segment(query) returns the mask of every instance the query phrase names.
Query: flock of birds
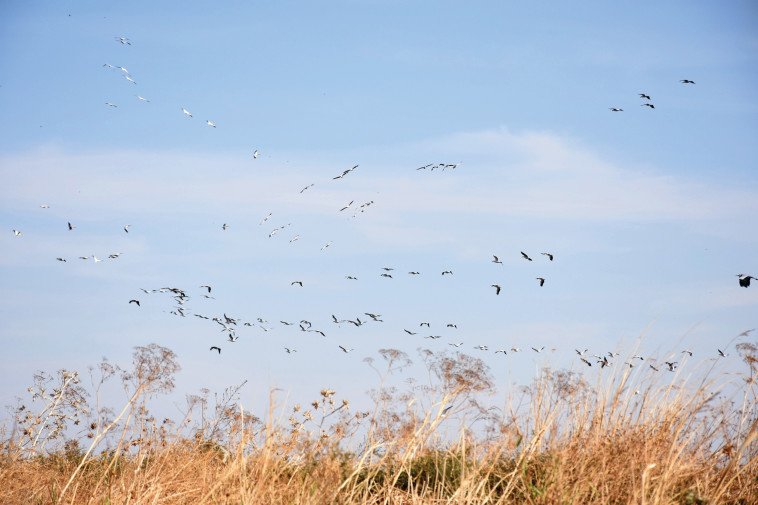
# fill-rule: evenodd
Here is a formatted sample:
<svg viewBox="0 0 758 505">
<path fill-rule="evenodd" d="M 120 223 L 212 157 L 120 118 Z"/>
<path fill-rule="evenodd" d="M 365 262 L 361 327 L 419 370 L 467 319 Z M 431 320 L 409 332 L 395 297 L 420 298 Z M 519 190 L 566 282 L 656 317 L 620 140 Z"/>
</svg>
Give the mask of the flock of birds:
<svg viewBox="0 0 758 505">
<path fill-rule="evenodd" d="M 226 314 L 211 316 L 190 309 L 188 304 L 196 295 L 189 296 L 188 290 L 174 287 L 163 287 L 154 289 L 141 289 L 144 296 L 168 295 L 173 303 L 171 315 L 184 318 L 191 316 L 214 323 L 224 336 L 226 343 L 236 343 L 243 327 L 256 327 L 265 332 L 271 331 L 275 326 L 262 317 L 246 320 Z M 359 328 L 365 325 L 385 322 L 380 314 L 366 312 L 357 317 L 340 318 L 331 313 L 330 324 Z M 599 365 L 601 369 L 612 365 L 619 353 L 588 354 L 588 350 L 574 349 L 580 360 L 588 366 Z M 678 368 L 679 361 L 664 361 L 662 365 L 652 358 L 635 355 L 628 361 L 624 361 L 623 366 L 633 367 L 640 362 L 647 362 L 649 368 L 658 371 L 662 369 L 672 372 Z M 326 339 L 328 331 L 315 327 L 311 321 L 300 319 L 291 321 L 279 320 L 278 324 L 300 332 L 317 334 Z M 372 199 L 355 206 L 355 199 L 339 207 L 337 213 L 355 209 L 352 217 L 356 217 L 374 203 Z M 432 163 L 421 166 L 415 170 L 442 171 L 458 168 L 459 163 Z M 104 63 L 104 67 L 121 72 L 124 79 L 132 85 L 138 85 L 131 74 L 125 67 Z M 422 320 L 415 331 L 404 327 L 405 335 L 416 336 L 425 327 L 431 334 L 432 322 Z M 197 298 L 214 299 L 211 285 L 205 284 L 198 287 L 201 291 Z M 356 164 L 332 177 L 333 181 L 341 180 L 353 173 L 360 166 Z M 745 274 L 738 274 L 739 286 L 747 288 L 756 277 Z M 393 267 L 381 267 L 378 276 L 390 279 L 397 273 Z M 493 353 L 507 355 L 521 352 L 520 348 L 514 346 L 509 348 L 499 348 Z M 290 227 L 291 222 L 274 227 L 268 234 L 269 239 Z M 645 101 L 641 106 L 655 109 L 650 96 L 645 93 L 639 93 L 639 97 Z M 130 298 L 128 303 L 138 308 L 144 307 L 142 298 Z M 78 257 L 82 260 L 91 260 L 99 264 L 102 260 L 92 254 Z M 209 351 L 221 355 L 222 349 L 220 342 L 210 346 Z M 122 45 L 132 46 L 131 39 L 116 36 L 116 41 Z M 346 355 L 356 349 L 340 344 L 336 347 Z M 539 252 L 549 262 L 553 262 L 555 257 L 552 252 Z M 521 250 L 519 255 L 524 261 L 533 262 L 533 257 Z M 465 344 L 457 339 L 447 344 L 454 348 L 460 348 Z M 500 295 L 502 288 L 498 283 L 491 283 L 495 295 Z M 489 346 L 480 344 L 472 348 L 484 352 L 490 352 Z M 436 334 L 423 335 L 423 339 L 438 340 L 443 336 Z M 539 287 L 545 287 L 546 277 L 535 277 Z M 303 288 L 305 283 L 301 280 L 292 280 L 290 285 Z M 444 329 L 457 330 L 457 323 L 445 323 Z M 283 348 L 287 354 L 296 353 L 297 349 L 288 345 Z M 183 114 L 192 119 L 194 114 L 184 107 L 180 107 Z M 503 265 L 499 256 L 493 254 L 492 264 Z M 455 275 L 451 269 L 441 270 L 442 277 Z M 118 259 L 121 252 L 107 254 L 107 259 Z M 263 225 L 272 217 L 273 213 L 268 213 L 259 224 Z M 349 274 L 344 277 L 351 281 L 358 281 L 357 275 Z M 530 349 L 536 353 L 542 353 L 546 347 L 534 347 Z M 72 232 L 78 227 L 67 221 L 67 229 Z M 727 357 L 727 353 L 717 348 L 717 357 Z M 300 189 L 301 194 L 313 187 L 315 182 Z M 216 124 L 210 120 L 205 120 L 208 127 L 217 128 Z M 684 350 L 679 354 L 691 357 L 693 353 L 689 350 Z M 135 95 L 142 103 L 151 101 L 140 95 Z M 407 275 L 416 276 L 421 275 L 420 271 L 412 270 Z M 126 223 L 122 230 L 129 234 L 131 225 Z M 22 232 L 14 228 L 13 232 L 16 237 L 22 237 Z M 251 155 L 254 160 L 260 156 L 256 148 Z M 288 241 L 293 244 L 300 236 L 296 234 Z M 320 250 L 324 251 L 333 243 L 328 241 Z M 623 108 L 611 107 L 612 112 L 622 112 Z M 695 84 L 692 80 L 682 79 L 683 84 Z M 109 107 L 118 108 L 113 102 L 104 102 Z M 230 226 L 225 222 L 221 228 L 225 232 Z M 57 257 L 58 262 L 67 262 L 67 258 Z M 42 204 L 42 209 L 49 209 L 50 205 Z M 752 329 L 742 333 L 746 336 Z"/>
</svg>

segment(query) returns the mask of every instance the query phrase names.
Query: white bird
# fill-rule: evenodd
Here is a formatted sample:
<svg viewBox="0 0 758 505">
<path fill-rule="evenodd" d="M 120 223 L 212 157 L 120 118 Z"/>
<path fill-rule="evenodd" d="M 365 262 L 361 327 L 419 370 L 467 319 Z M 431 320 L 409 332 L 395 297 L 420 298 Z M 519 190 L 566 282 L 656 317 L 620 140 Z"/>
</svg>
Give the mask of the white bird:
<svg viewBox="0 0 758 505">
<path fill-rule="evenodd" d="M 44 205 L 40 205 L 40 207 L 45 209 L 50 208 L 50 206 L 46 204 L 42 204 Z"/>
<path fill-rule="evenodd" d="M 206 122 L 208 125 L 214 127 L 212 128 L 216 128 L 216 125 L 210 121 L 208 120 L 206 120 Z"/>
<path fill-rule="evenodd" d="M 489 349 L 488 348 L 486 345 L 481 345 L 473 347 L 476 349 L 485 351 Z"/>
<path fill-rule="evenodd" d="M 124 230 L 127 234 L 129 231 L 129 227 L 132 225 L 128 224 L 124 227 Z"/>
<path fill-rule="evenodd" d="M 718 353 L 720 357 L 726 357 L 730 355 L 719 349 L 717 349 Z"/>
<path fill-rule="evenodd" d="M 295 235 L 289 242 L 291 243 L 297 241 L 299 239 L 299 235 Z"/>
<path fill-rule="evenodd" d="M 111 107 L 116 107 L 118 106 L 114 104 L 109 102 L 106 102 L 105 104 Z"/>
<path fill-rule="evenodd" d="M 348 353 L 354 350 L 354 348 L 348 349 L 340 345 L 338 346 L 343 352 Z"/>
<path fill-rule="evenodd" d="M 350 207 L 354 201 L 351 201 L 345 206 L 340 209 L 340 211 L 343 211 L 349 208 L 351 208 Z"/>
<path fill-rule="evenodd" d="M 193 117 L 191 113 L 187 110 L 184 108 L 182 108 L 183 113 L 188 116 L 191 117 Z"/>
<path fill-rule="evenodd" d="M 256 150 L 254 150 L 253 157 L 255 159 L 259 156 L 259 152 L 256 148 Z"/>
<path fill-rule="evenodd" d="M 463 342 L 459 343 L 449 343 L 448 345 L 452 346 L 457 348 L 462 346 L 463 344 Z"/>
<path fill-rule="evenodd" d="M 13 232 L 15 236 L 21 236 L 22 234 L 22 232 L 14 229 Z"/>
<path fill-rule="evenodd" d="M 322 246 L 320 250 L 324 250 L 330 246 L 332 242 L 331 241 L 327 243 L 323 246 Z"/>
<path fill-rule="evenodd" d="M 92 257 L 93 257 L 95 263 L 103 261 L 97 258 L 97 257 L 93 255 Z"/>
<path fill-rule="evenodd" d="M 137 98 L 142 101 L 145 102 L 149 102 L 151 101 L 141 96 L 137 95 Z"/>
<path fill-rule="evenodd" d="M 294 352 L 298 352 L 297 351 L 296 349 L 291 349 L 286 347 L 284 348 L 287 353 L 290 354 Z"/>
<path fill-rule="evenodd" d="M 272 213 L 270 213 L 258 224 L 261 225 L 267 221 L 272 215 Z"/>
<path fill-rule="evenodd" d="M 532 347 L 532 351 L 533 350 L 538 353 L 542 352 L 543 351 L 545 347 L 544 346 L 538 349 L 534 347 Z"/>
<path fill-rule="evenodd" d="M 133 79 L 128 76 L 130 75 L 126 75 L 124 76 L 127 81 L 131 82 L 136 85 L 137 83 Z"/>
<path fill-rule="evenodd" d="M 516 347 L 511 347 L 510 351 L 511 350 L 513 352 L 520 352 L 521 350 L 520 348 Z"/>
<path fill-rule="evenodd" d="M 131 45 L 130 39 L 123 37 L 115 37 L 115 39 L 121 43 L 123 45 Z"/>
<path fill-rule="evenodd" d="M 56 257 L 57 260 L 62 262 L 66 262 L 66 259 L 58 257 L 57 259 Z"/>
</svg>

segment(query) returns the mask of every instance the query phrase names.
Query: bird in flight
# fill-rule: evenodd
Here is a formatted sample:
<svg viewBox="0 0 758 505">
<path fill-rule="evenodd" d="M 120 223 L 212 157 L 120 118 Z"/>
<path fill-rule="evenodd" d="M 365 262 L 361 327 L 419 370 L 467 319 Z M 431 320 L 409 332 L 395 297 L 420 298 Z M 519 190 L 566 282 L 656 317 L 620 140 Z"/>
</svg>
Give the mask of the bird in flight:
<svg viewBox="0 0 758 505">
<path fill-rule="evenodd" d="M 129 224 L 128 224 L 124 227 L 124 230 L 127 234 L 129 231 L 129 229 L 131 225 Z"/>
<path fill-rule="evenodd" d="M 409 271 L 411 272 L 407 272 L 411 275 L 420 275 L 420 272 L 416 271 Z"/>
<path fill-rule="evenodd" d="M 145 102 L 149 102 L 151 101 L 141 96 L 137 95 L 137 98 L 141 101 Z"/>
<path fill-rule="evenodd" d="M 507 351 L 504 349 L 500 349 L 496 351 L 495 350 L 495 354 L 500 353 L 504 353 L 502 354 L 507 355 Z"/>
<path fill-rule="evenodd" d="M 494 255 L 493 256 L 494 259 L 492 261 L 493 263 L 502 264 L 502 261 L 498 259 L 498 256 Z"/>
<path fill-rule="evenodd" d="M 132 300 L 129 300 L 129 304 L 134 303 L 138 304 L 136 305 L 139 306 L 140 306 L 140 304 L 139 300 L 134 299 L 130 299 Z"/>
<path fill-rule="evenodd" d="M 70 230 L 72 230 L 76 227 L 74 226 L 69 222 L 67 223 L 69 231 Z"/>
<path fill-rule="evenodd" d="M 527 254 L 522 251 L 521 250 L 521 254 L 523 258 L 529 261 L 533 261 Z"/>
<path fill-rule="evenodd" d="M 320 250 L 322 251 L 329 247 L 330 246 L 332 242 L 331 241 L 327 243 L 323 246 L 322 246 Z"/>
<path fill-rule="evenodd" d="M 616 112 L 623 111 L 623 109 L 619 108 L 611 108 L 613 107 L 609 108 L 609 110 Z"/>
<path fill-rule="evenodd" d="M 272 215 L 272 213 L 270 213 L 258 224 L 261 225 L 267 221 Z"/>
<path fill-rule="evenodd" d="M 50 208 L 50 206 L 46 204 L 40 205 L 40 207 L 44 209 Z"/>
<path fill-rule="evenodd" d="M 542 252 L 541 254 L 547 256 L 550 261 L 553 261 L 554 255 L 551 253 L 546 252 Z"/>
<path fill-rule="evenodd" d="M 655 108 L 653 104 L 651 103 L 645 103 L 640 106 L 646 106 L 652 109 L 654 109 Z"/>
<path fill-rule="evenodd" d="M 350 172 L 356 169 L 359 165 L 356 165 L 351 168 L 344 171 L 343 172 L 343 173 L 335 177 L 333 177 L 333 181 L 334 180 L 342 178 Z"/>
<path fill-rule="evenodd" d="M 210 293 L 212 288 L 211 287 L 210 285 L 200 285 L 202 286 L 198 286 L 202 288 L 207 288 L 208 293 Z"/>
<path fill-rule="evenodd" d="M 452 346 L 457 348 L 462 346 L 463 344 L 463 342 L 459 343 L 449 343 L 448 345 Z"/>
<path fill-rule="evenodd" d="M 756 280 L 756 277 L 750 276 L 752 275 L 741 274 L 737 274 L 738 278 L 739 285 L 746 288 L 750 286 L 750 283 L 751 279 Z"/>
<path fill-rule="evenodd" d="M 115 37 L 115 39 L 123 45 L 131 45 L 131 43 L 130 39 L 123 37 Z"/>
<path fill-rule="evenodd" d="M 540 281 L 539 284 L 540 287 L 544 286 L 545 278 L 539 277 L 535 278 Z"/>
<path fill-rule="evenodd" d="M 495 287 L 496 289 L 496 295 L 499 295 L 501 290 L 501 286 L 497 284 L 492 284 L 491 287 Z"/>
<path fill-rule="evenodd" d="M 14 229 L 13 232 L 15 237 L 16 236 L 21 236 L 22 234 L 22 232 Z"/>
<path fill-rule="evenodd" d="M 211 346 L 209 350 L 214 351 L 212 350 L 217 350 L 220 355 L 221 352 L 221 348 L 217 346 Z"/>
<path fill-rule="evenodd" d="M 105 104 L 111 107 L 116 107 L 118 106 L 110 102 L 106 102 Z"/>
<path fill-rule="evenodd" d="M 228 226 L 225 222 L 222 226 L 222 229 L 225 230 L 229 227 Z"/>
<path fill-rule="evenodd" d="M 586 359 L 582 357 L 583 358 L 580 358 L 581 361 L 585 363 L 589 366 L 591 367 L 592 366 L 591 362 Z"/>
<path fill-rule="evenodd" d="M 450 270 L 445 270 L 444 272 L 443 270 L 441 274 L 444 276 L 446 274 L 451 274 L 452 276 L 453 272 Z"/>
<path fill-rule="evenodd" d="M 691 80 L 685 79 L 679 81 L 682 83 L 689 84 L 695 84 L 695 82 Z"/>
<path fill-rule="evenodd" d="M 380 273 L 380 276 L 389 278 L 393 278 L 391 274 L 386 273 L 382 273 L 381 275 Z"/>
<path fill-rule="evenodd" d="M 352 201 L 345 206 L 340 209 L 340 211 L 343 211 L 349 208 L 350 208 L 350 207 L 354 201 Z"/>
<path fill-rule="evenodd" d="M 212 122 L 210 120 L 206 120 L 206 123 L 210 126 L 214 128 L 216 128 L 216 125 Z"/>
<path fill-rule="evenodd" d="M 532 351 L 533 350 L 538 353 L 542 352 L 543 351 L 545 347 L 543 345 L 542 347 L 538 349 L 534 347 L 532 347 Z"/>
<path fill-rule="evenodd" d="M 719 349 L 717 349 L 718 353 L 720 357 L 726 357 L 730 355 Z"/>
<path fill-rule="evenodd" d="M 300 193 L 302 193 L 311 187 L 315 185 L 312 182 L 312 184 L 305 186 L 301 191 L 300 189 Z"/>
<path fill-rule="evenodd" d="M 290 354 L 294 352 L 298 352 L 297 351 L 296 349 L 291 349 L 286 347 L 284 348 L 287 353 Z"/>
<path fill-rule="evenodd" d="M 253 158 L 256 159 L 259 155 L 259 153 L 257 149 L 255 151 L 254 149 Z"/>
<path fill-rule="evenodd" d="M 652 99 L 651 98 L 650 96 L 644 93 L 639 93 L 639 97 L 648 100 Z"/>
<path fill-rule="evenodd" d="M 128 75 L 124 75 L 124 77 L 127 81 L 131 82 L 136 85 L 137 83 Z"/>
<path fill-rule="evenodd" d="M 66 260 L 67 259 L 63 258 L 58 257 L 58 258 L 55 259 L 62 262 L 66 262 Z"/>
<path fill-rule="evenodd" d="M 410 335 L 415 335 L 418 333 L 414 332 L 410 331 L 411 330 L 404 329 L 404 331 Z"/>
<path fill-rule="evenodd" d="M 191 113 L 187 110 L 184 108 L 182 108 L 183 113 L 188 116 L 191 117 L 193 117 Z"/>
<path fill-rule="evenodd" d="M 354 348 L 348 349 L 340 345 L 338 346 L 344 353 L 348 353 L 354 350 Z"/>
<path fill-rule="evenodd" d="M 301 281 L 296 281 L 298 280 L 291 282 L 291 285 L 295 285 L 296 284 L 300 285 L 300 287 L 303 287 L 303 282 Z"/>
</svg>

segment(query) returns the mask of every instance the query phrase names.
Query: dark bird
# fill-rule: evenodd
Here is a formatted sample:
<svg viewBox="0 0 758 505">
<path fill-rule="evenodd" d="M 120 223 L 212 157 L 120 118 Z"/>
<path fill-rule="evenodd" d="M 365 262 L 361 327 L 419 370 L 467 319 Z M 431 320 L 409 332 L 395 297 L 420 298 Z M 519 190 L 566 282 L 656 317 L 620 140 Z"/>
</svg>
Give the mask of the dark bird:
<svg viewBox="0 0 758 505">
<path fill-rule="evenodd" d="M 591 362 L 584 358 L 580 358 L 581 361 L 585 363 L 589 366 L 591 367 L 592 366 Z"/>
<path fill-rule="evenodd" d="M 720 357 L 726 357 L 730 355 L 719 349 L 717 349 L 718 353 Z"/>
<path fill-rule="evenodd" d="M 286 347 L 284 348 L 287 353 L 290 354 L 294 352 L 298 352 L 297 351 L 296 349 L 291 349 Z"/>
<path fill-rule="evenodd" d="M 352 280 L 357 280 L 357 277 L 349 275 L 347 275 L 346 278 Z"/>
<path fill-rule="evenodd" d="M 739 283 L 740 286 L 746 288 L 750 286 L 750 282 L 752 278 L 754 280 L 757 278 L 752 276 L 744 274 L 737 274 Z"/>
<path fill-rule="evenodd" d="M 609 110 L 616 112 L 623 111 L 623 109 L 619 108 L 609 108 Z"/>
<path fill-rule="evenodd" d="M 291 285 L 299 284 L 302 288 L 303 284 L 303 282 L 301 281 L 295 281 L 291 282 Z"/>
<path fill-rule="evenodd" d="M 446 274 L 451 274 L 452 276 L 453 272 L 450 270 L 445 270 L 444 272 L 443 270 L 441 274 L 444 276 Z"/>
<path fill-rule="evenodd" d="M 202 287 L 207 288 L 208 293 L 212 292 L 211 291 L 211 286 L 209 285 L 202 285 L 199 287 L 204 288 Z"/>
<path fill-rule="evenodd" d="M 545 255 L 546 255 L 550 261 L 553 261 L 554 255 L 551 253 L 543 252 L 540 254 Z"/>
<path fill-rule="evenodd" d="M 390 271 L 394 270 L 394 268 L 388 267 L 382 267 L 382 269 L 389 272 Z"/>
<path fill-rule="evenodd" d="M 133 299 L 129 301 L 130 305 L 132 303 L 136 303 L 138 307 L 139 305 L 140 307 L 140 301 L 135 299 Z"/>
<path fill-rule="evenodd" d="M 225 222 L 222 226 L 222 229 L 225 230 L 229 227 L 228 226 Z"/>
<path fill-rule="evenodd" d="M 411 272 L 407 272 L 411 275 L 420 275 L 420 272 L 416 271 L 409 271 Z"/>
<path fill-rule="evenodd" d="M 404 331 L 410 335 L 415 335 L 418 333 L 414 332 L 410 331 L 411 330 L 404 329 Z"/>
<path fill-rule="evenodd" d="M 645 103 L 640 106 L 646 106 L 652 109 L 654 109 L 655 108 L 653 104 L 649 103 Z"/>
<path fill-rule="evenodd" d="M 680 353 L 685 353 L 689 355 L 691 357 L 693 355 L 692 351 L 688 350 L 684 350 Z"/>
<path fill-rule="evenodd" d="M 640 92 L 639 97 L 648 100 L 649 100 L 652 98 L 648 95 Z"/>
<path fill-rule="evenodd" d="M 430 327 L 430 323 L 428 322 L 421 322 L 420 325 L 421 326 L 427 325 L 425 326 Z"/>
<path fill-rule="evenodd" d="M 72 230 L 76 227 L 74 226 L 69 222 L 66 224 L 68 224 L 68 229 L 70 230 Z"/>
<path fill-rule="evenodd" d="M 544 286 L 545 278 L 539 277 L 535 278 L 540 281 L 539 284 L 540 287 Z"/>
<path fill-rule="evenodd" d="M 679 81 L 682 83 L 689 84 L 695 84 L 695 82 L 691 80 L 685 79 Z"/>
<path fill-rule="evenodd" d="M 538 353 L 542 352 L 543 351 L 545 347 L 543 345 L 542 347 L 538 349 L 534 347 L 532 347 L 532 351 L 533 350 Z"/>
<path fill-rule="evenodd" d="M 392 278 L 392 275 L 387 273 L 383 273 L 381 274 L 380 275 L 380 276 L 390 278 Z"/>
<path fill-rule="evenodd" d="M 491 287 L 495 287 L 496 289 L 496 295 L 499 295 L 501 290 L 501 286 L 497 284 L 492 284 Z"/>
<path fill-rule="evenodd" d="M 495 263 L 502 264 L 502 260 L 501 262 L 496 255 L 493 255 L 494 260 L 493 258 L 492 262 Z"/>
<path fill-rule="evenodd" d="M 527 254 L 522 251 L 521 250 L 521 254 L 523 258 L 529 261 L 533 261 Z"/>
<path fill-rule="evenodd" d="M 220 355 L 221 349 L 222 348 L 215 346 L 211 346 L 209 350 L 214 351 L 212 350 L 217 350 Z"/>
<path fill-rule="evenodd" d="M 340 345 L 338 346 L 344 353 L 348 353 L 354 350 L 354 348 L 348 349 Z"/>
<path fill-rule="evenodd" d="M 129 227 L 132 225 L 128 224 L 126 226 L 125 224 L 124 230 L 127 234 L 129 231 Z"/>
<path fill-rule="evenodd" d="M 57 259 L 56 257 L 57 260 L 62 262 L 66 262 L 66 259 L 58 257 Z"/>
<path fill-rule="evenodd" d="M 649 365 L 651 369 L 652 369 L 657 372 L 658 371 L 660 370 L 654 366 L 652 364 L 650 365 Z"/>
</svg>

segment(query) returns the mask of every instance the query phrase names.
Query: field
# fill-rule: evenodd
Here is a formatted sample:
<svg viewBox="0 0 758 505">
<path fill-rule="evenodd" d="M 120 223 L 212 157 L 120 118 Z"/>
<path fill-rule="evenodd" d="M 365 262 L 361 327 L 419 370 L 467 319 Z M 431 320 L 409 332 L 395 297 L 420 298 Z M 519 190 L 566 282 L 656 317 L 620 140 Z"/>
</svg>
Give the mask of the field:
<svg viewBox="0 0 758 505">
<path fill-rule="evenodd" d="M 37 375 L 29 390 L 34 402 L 13 407 L 14 426 L 5 426 L 0 461 L 0 504 L 429 504 L 436 503 L 489 504 L 747 504 L 758 503 L 758 410 L 757 406 L 758 346 L 745 342 L 737 346 L 742 369 L 718 372 L 716 359 L 705 360 L 692 376 L 656 373 L 646 365 L 633 368 L 619 365 L 581 374 L 572 371 L 543 369 L 531 384 L 505 393 L 495 391 L 486 366 L 480 360 L 460 353 L 424 354 L 430 384 L 409 386 L 406 390 L 388 385 L 393 373 L 409 364 L 408 355 L 394 349 L 381 350 L 380 384 L 371 394 L 375 408 L 357 413 L 334 390 L 322 389 L 310 405 L 284 406 L 272 392 L 269 411 L 264 420 L 248 414 L 238 399 L 239 387 L 227 388 L 211 409 L 206 398 L 191 397 L 184 419 L 173 420 L 152 418 L 147 405 L 174 389 L 173 377 L 180 367 L 172 350 L 153 344 L 135 349 L 132 369 L 126 371 L 106 361 L 91 369 L 93 388 L 76 372 Z M 101 387 L 119 381 L 130 400 L 116 410 L 101 405 Z M 503 408 L 484 408 L 482 397 L 503 398 Z"/>
</svg>

